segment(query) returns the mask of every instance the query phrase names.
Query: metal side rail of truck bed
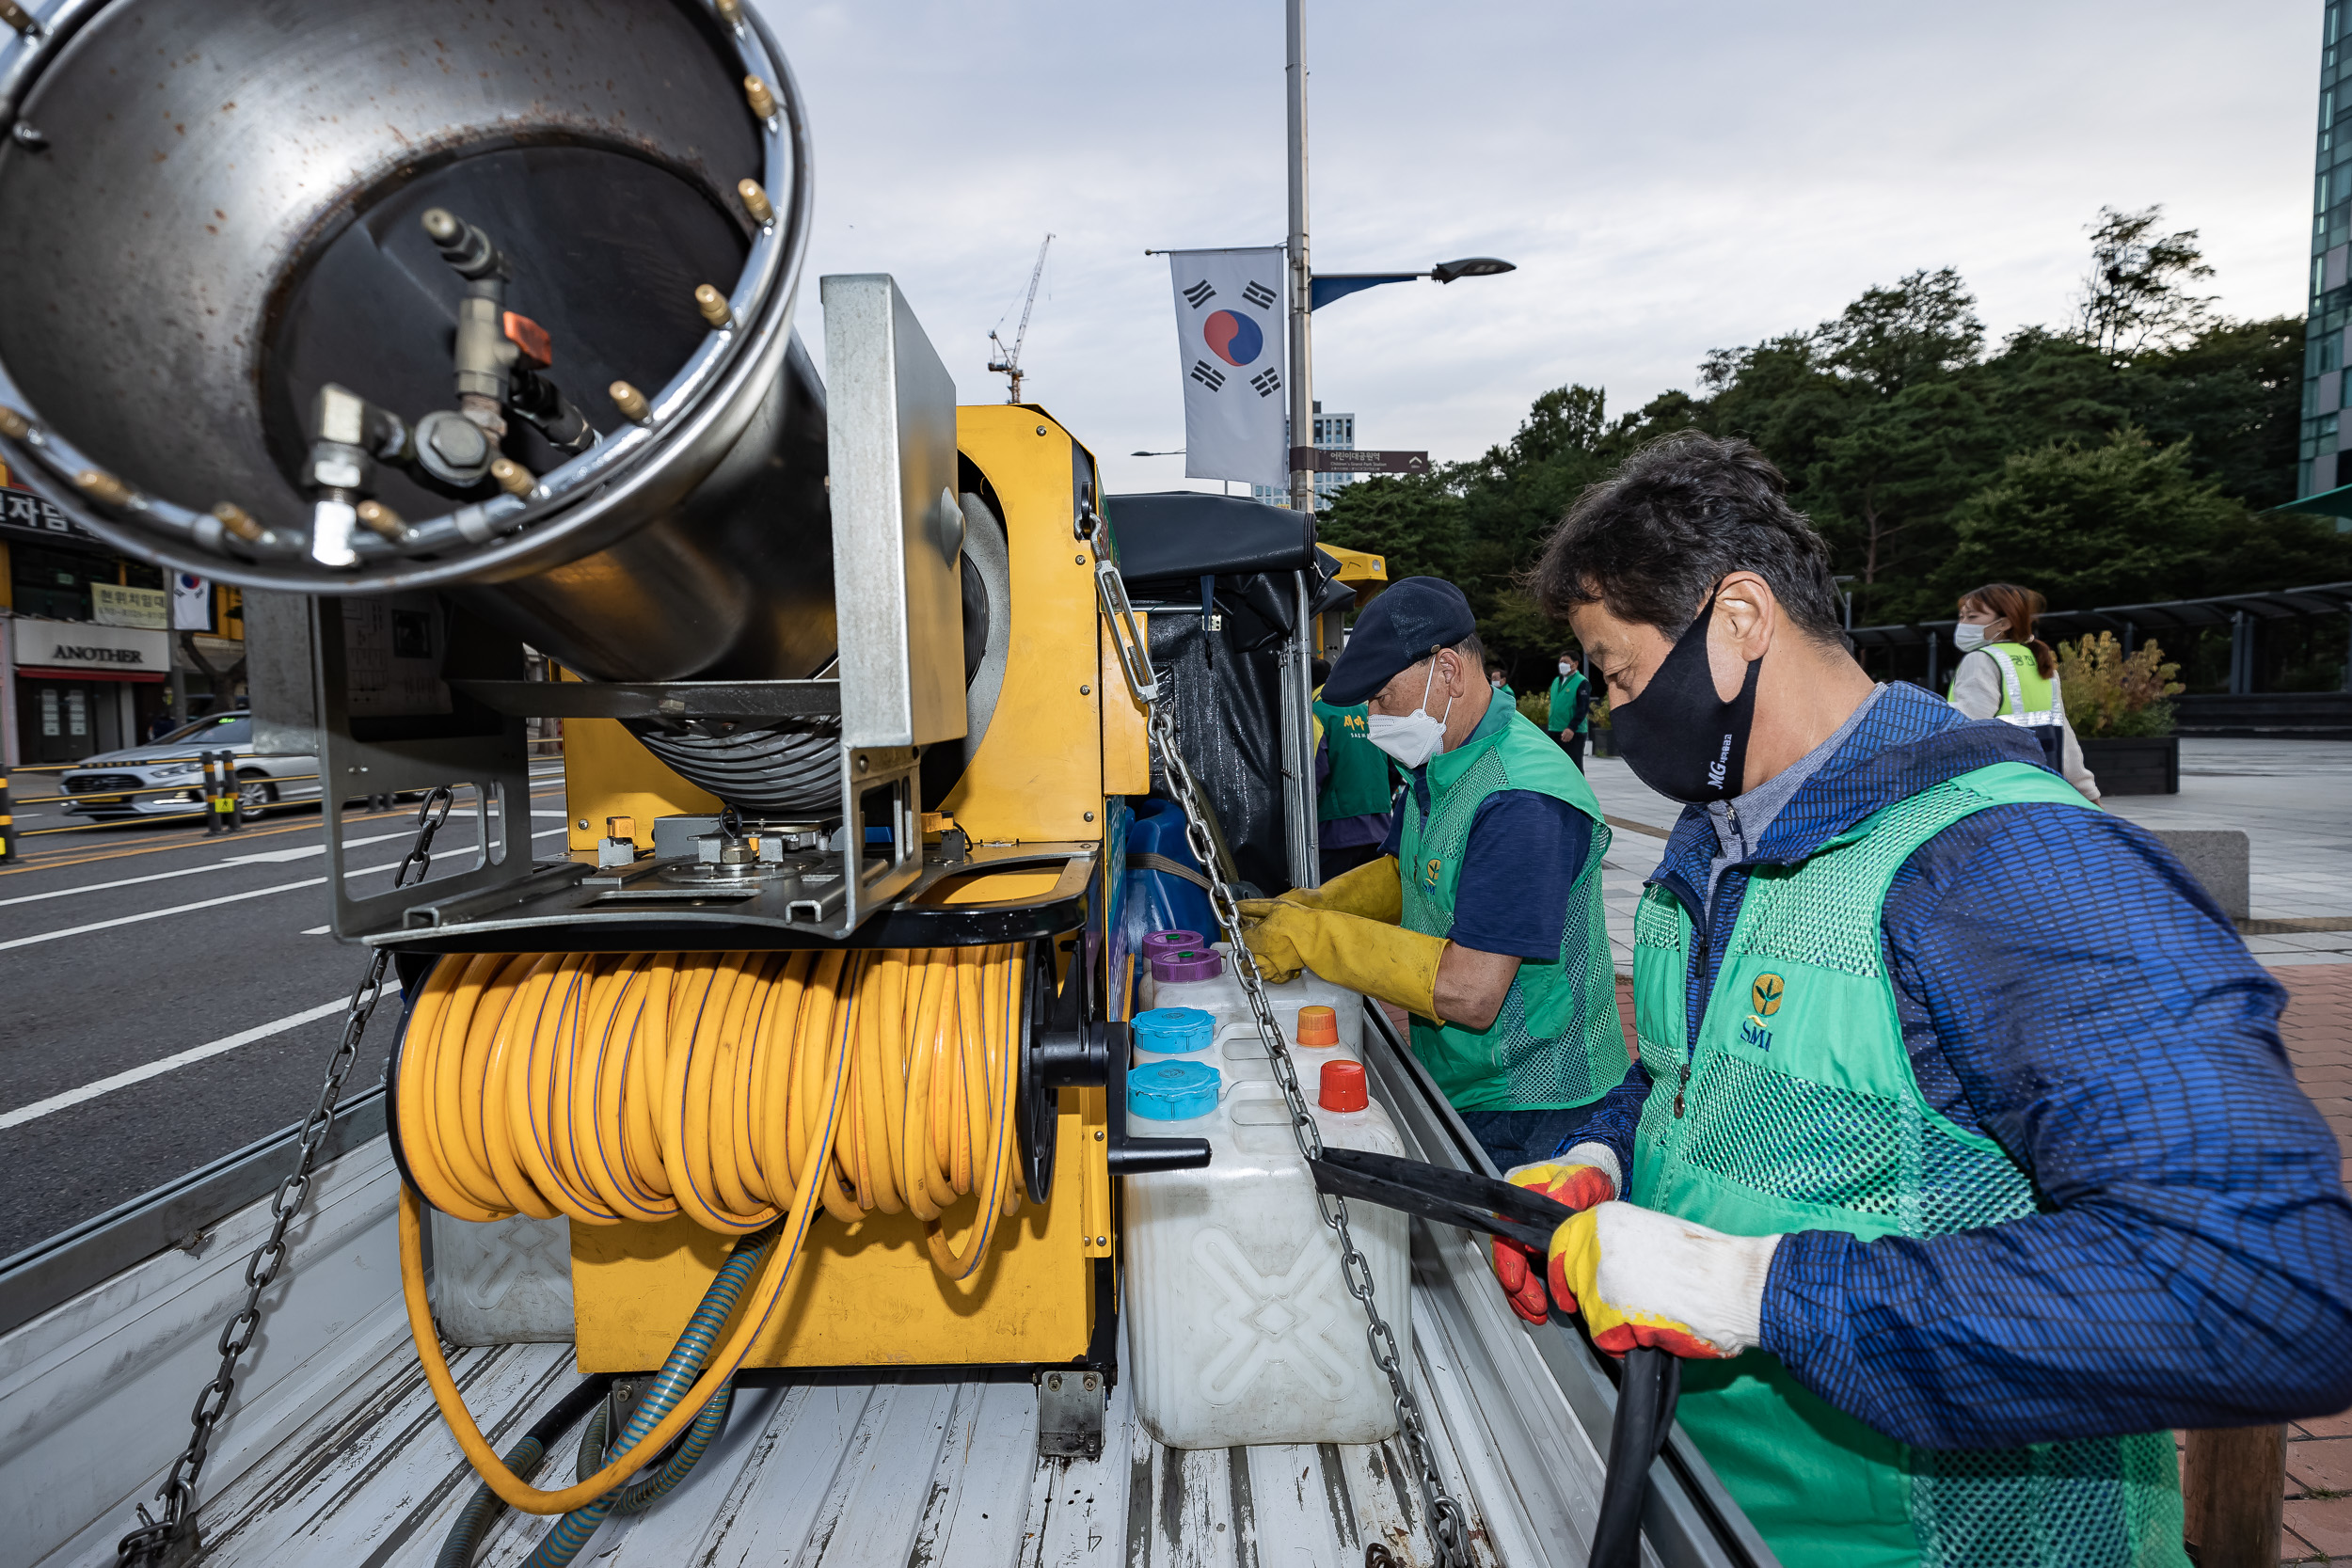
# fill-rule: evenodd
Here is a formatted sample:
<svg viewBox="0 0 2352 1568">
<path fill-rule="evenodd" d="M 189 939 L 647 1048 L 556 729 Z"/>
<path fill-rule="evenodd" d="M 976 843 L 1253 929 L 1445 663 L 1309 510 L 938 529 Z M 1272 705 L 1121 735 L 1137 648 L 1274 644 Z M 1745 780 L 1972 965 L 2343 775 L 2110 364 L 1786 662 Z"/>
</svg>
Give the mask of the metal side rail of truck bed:
<svg viewBox="0 0 2352 1568">
<path fill-rule="evenodd" d="M 1171 1451 L 1153 1443 L 1136 1418 L 1124 1379 L 1115 1386 L 1100 1461 L 1037 1457 L 1038 1390 L 1024 1377 L 877 1370 L 747 1377 L 728 1426 L 687 1484 L 642 1517 L 607 1522 L 589 1553 L 608 1568 L 791 1564 L 813 1568 L 1067 1564 L 1347 1568 L 1429 1562 L 1419 1496 L 1394 1444 Z M 200 1510 L 202 1564 L 425 1568 L 475 1484 L 421 1378 L 399 1302 L 394 1222 L 397 1174 L 382 1136 L 355 1138 L 322 1178 L 207 1467 Z M 268 1210 L 215 1167 L 0 1268 L 0 1493 L 11 1498 L 0 1568 L 93 1568 L 105 1563 L 186 1434 L 187 1409 L 216 1358 L 213 1345 Z M 1502 1568 L 1582 1568 L 1596 1514 L 1614 1389 L 1600 1359 L 1571 1331 L 1524 1326 L 1504 1308 L 1473 1237 L 1415 1222 L 1412 1366 L 1450 1488 L 1470 1507 L 1477 1560 Z M 1679 1434 L 1655 1470 L 1644 1561 L 1663 1568 L 1748 1568 L 1773 1560 Z M 453 1350 L 453 1370 L 492 1444 L 502 1449 L 575 1381 L 565 1343 Z M 1476 1145 L 1374 1013 L 1365 1038 L 1375 1086 L 1419 1157 L 1479 1169 Z M 549 1522 L 508 1514 L 478 1560 L 494 1568 L 521 1562 Z M 548 1477 L 570 1470 L 570 1437 L 550 1456 Z M 266 1163 L 285 1153 L 262 1144 L 236 1158 Z"/>
</svg>

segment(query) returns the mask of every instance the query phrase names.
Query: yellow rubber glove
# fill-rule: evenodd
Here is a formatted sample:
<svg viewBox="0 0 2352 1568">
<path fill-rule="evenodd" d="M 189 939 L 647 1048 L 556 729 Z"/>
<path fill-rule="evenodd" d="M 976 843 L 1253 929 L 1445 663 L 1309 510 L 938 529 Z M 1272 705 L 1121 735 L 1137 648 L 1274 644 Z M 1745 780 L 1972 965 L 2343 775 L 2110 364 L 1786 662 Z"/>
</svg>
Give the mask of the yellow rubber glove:
<svg viewBox="0 0 2352 1568">
<path fill-rule="evenodd" d="M 1317 889 L 1293 888 L 1274 899 L 1242 900 L 1237 907 L 1246 919 L 1260 919 L 1279 906 L 1331 911 L 1393 925 L 1401 921 L 1402 906 L 1398 863 L 1394 857 L 1383 857 L 1329 879 Z"/>
<path fill-rule="evenodd" d="M 1245 941 L 1262 974 L 1270 982 L 1282 983 L 1307 968 L 1329 982 L 1435 1019 L 1434 987 L 1446 939 L 1347 913 L 1304 907 L 1268 900 L 1263 913 L 1244 927 Z"/>
<path fill-rule="evenodd" d="M 1738 1237 L 1630 1203 L 1609 1201 L 1580 1213 L 1556 1227 L 1548 1249 L 1547 1282 L 1553 1305 L 1582 1312 L 1595 1345 L 1619 1355 L 1637 1345 L 1654 1346 L 1684 1357 L 1718 1358 L 1735 1355 L 1760 1343 L 1761 1297 L 1780 1236 Z"/>
<path fill-rule="evenodd" d="M 1603 1145 L 1587 1143 L 1574 1146 L 1554 1160 L 1519 1166 L 1504 1174 L 1508 1181 L 1581 1211 L 1613 1199 L 1617 1194 L 1616 1156 Z M 1550 1307 L 1546 1289 L 1546 1268 L 1537 1262 L 1532 1248 L 1497 1237 L 1492 1242 L 1491 1263 L 1514 1313 L 1532 1323 L 1547 1323 Z"/>
</svg>

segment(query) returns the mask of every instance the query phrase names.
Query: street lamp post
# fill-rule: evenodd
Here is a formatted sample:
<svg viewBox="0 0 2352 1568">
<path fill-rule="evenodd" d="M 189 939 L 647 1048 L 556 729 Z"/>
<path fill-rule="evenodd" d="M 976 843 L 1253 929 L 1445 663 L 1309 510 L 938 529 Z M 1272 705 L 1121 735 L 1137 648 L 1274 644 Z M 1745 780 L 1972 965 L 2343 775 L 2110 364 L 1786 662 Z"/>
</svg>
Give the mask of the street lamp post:
<svg viewBox="0 0 2352 1568">
<path fill-rule="evenodd" d="M 1288 139 L 1288 262 L 1291 274 L 1288 346 L 1290 476 L 1291 504 L 1296 510 L 1311 512 L 1314 509 L 1313 472 L 1295 454 L 1313 446 L 1311 330 L 1312 282 L 1309 245 L 1307 174 L 1306 77 L 1303 56 L 1303 0 L 1286 0 L 1286 72 Z"/>
</svg>

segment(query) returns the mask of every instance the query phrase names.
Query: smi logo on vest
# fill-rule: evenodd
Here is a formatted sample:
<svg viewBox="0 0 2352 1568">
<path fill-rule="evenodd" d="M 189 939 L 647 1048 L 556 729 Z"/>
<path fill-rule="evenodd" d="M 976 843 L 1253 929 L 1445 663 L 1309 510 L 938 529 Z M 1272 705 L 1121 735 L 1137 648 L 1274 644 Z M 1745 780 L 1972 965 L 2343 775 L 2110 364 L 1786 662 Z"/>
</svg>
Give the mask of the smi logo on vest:
<svg viewBox="0 0 2352 1568">
<path fill-rule="evenodd" d="M 1764 1021 L 1778 1012 L 1785 995 L 1785 980 L 1776 974 L 1765 973 L 1754 979 L 1751 990 L 1752 1011 L 1743 1023 L 1742 1039 L 1760 1050 L 1769 1051 L 1772 1045 L 1772 1032 Z"/>
</svg>

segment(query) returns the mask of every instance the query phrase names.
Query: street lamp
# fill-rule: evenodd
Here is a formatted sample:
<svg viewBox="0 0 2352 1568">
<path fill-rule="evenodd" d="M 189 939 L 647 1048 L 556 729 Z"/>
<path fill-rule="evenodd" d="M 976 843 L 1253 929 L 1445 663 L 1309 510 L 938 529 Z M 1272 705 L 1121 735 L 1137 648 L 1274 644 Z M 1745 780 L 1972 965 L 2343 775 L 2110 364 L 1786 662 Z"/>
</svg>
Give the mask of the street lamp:
<svg viewBox="0 0 2352 1568">
<path fill-rule="evenodd" d="M 1517 270 L 1515 263 L 1492 257 L 1470 257 L 1437 263 L 1432 269 L 1422 272 L 1361 273 L 1312 273 L 1310 281 L 1310 310 L 1354 293 L 1386 283 L 1432 278 L 1444 285 L 1461 277 L 1494 276 Z"/>
</svg>

